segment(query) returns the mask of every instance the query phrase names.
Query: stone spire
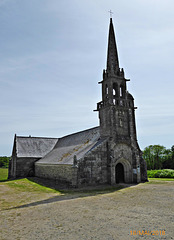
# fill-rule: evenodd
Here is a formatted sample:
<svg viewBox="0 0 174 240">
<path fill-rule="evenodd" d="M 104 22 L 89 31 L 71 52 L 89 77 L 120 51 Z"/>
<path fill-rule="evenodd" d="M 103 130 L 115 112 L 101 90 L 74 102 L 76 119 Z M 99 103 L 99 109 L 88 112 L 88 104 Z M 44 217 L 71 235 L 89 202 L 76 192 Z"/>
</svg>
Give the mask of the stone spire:
<svg viewBox="0 0 174 240">
<path fill-rule="evenodd" d="M 109 31 L 108 44 L 107 61 L 107 72 L 112 73 L 116 73 L 119 69 L 119 63 L 117 50 L 115 36 L 114 29 L 112 21 L 112 18 L 110 18 L 110 24 Z"/>
</svg>

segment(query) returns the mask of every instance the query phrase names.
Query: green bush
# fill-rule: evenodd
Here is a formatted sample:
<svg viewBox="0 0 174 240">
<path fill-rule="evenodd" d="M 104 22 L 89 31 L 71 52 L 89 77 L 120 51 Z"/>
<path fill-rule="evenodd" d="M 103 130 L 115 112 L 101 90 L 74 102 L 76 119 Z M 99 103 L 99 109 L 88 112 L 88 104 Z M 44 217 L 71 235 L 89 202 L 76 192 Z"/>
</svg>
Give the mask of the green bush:
<svg viewBox="0 0 174 240">
<path fill-rule="evenodd" d="M 148 177 L 151 178 L 174 178 L 174 170 L 170 169 L 164 169 L 160 170 L 148 170 L 147 173 Z"/>
</svg>

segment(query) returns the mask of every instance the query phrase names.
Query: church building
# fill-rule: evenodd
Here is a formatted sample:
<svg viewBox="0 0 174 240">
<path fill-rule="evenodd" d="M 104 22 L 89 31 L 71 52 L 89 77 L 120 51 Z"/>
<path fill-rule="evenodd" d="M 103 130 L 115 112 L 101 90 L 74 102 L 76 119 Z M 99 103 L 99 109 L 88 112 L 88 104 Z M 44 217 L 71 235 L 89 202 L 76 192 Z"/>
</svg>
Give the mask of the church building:
<svg viewBox="0 0 174 240">
<path fill-rule="evenodd" d="M 103 80 L 99 83 L 102 87 L 102 101 L 97 104 L 97 110 L 99 114 L 99 126 L 94 128 L 89 129 L 60 138 L 23 137 L 15 135 L 12 156 L 9 166 L 9 178 L 15 178 L 32 176 L 36 176 L 42 178 L 51 179 L 61 183 L 66 183 L 70 186 L 77 187 L 90 185 L 109 184 L 113 185 L 119 183 L 138 183 L 147 181 L 147 172 L 146 165 L 137 141 L 135 117 L 134 97 L 127 91 L 127 83 L 128 79 L 125 78 L 123 68 L 120 69 L 112 17 L 110 19 L 107 59 L 107 63 L 106 70 L 103 70 Z"/>
</svg>

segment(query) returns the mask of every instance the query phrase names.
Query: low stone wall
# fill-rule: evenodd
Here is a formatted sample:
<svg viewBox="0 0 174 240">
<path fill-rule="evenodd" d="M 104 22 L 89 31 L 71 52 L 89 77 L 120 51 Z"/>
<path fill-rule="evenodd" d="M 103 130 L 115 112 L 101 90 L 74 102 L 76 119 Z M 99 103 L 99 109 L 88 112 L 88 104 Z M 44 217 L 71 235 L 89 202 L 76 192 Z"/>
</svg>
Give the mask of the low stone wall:
<svg viewBox="0 0 174 240">
<path fill-rule="evenodd" d="M 43 164 L 35 163 L 35 176 L 38 177 L 49 179 L 53 179 L 57 181 L 63 182 L 67 182 L 72 183 L 73 171 L 73 169 L 71 165 L 67 165 L 49 164 Z"/>
</svg>

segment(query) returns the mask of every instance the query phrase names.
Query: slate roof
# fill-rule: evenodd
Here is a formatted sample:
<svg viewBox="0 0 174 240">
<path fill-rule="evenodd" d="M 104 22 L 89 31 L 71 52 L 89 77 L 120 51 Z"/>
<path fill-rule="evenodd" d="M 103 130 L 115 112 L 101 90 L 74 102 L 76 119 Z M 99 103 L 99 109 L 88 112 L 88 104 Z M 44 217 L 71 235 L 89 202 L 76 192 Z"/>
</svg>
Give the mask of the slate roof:
<svg viewBox="0 0 174 240">
<path fill-rule="evenodd" d="M 37 164 L 73 164 L 73 159 L 74 155 L 76 155 L 78 159 L 82 158 L 86 153 L 96 146 L 98 142 L 100 142 L 99 137 L 100 139 L 100 129 L 99 127 L 95 127 L 90 129 L 73 134 L 60 138 L 55 146 L 52 151 L 51 151 L 45 156 L 36 163 Z"/>
<path fill-rule="evenodd" d="M 53 138 L 35 137 L 28 137 L 16 136 L 15 140 L 16 142 L 16 149 L 17 157 L 24 157 L 37 158 L 41 158 L 43 157 L 49 152 L 53 149 L 58 140 L 58 138 Z"/>
</svg>

